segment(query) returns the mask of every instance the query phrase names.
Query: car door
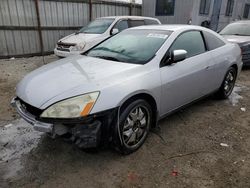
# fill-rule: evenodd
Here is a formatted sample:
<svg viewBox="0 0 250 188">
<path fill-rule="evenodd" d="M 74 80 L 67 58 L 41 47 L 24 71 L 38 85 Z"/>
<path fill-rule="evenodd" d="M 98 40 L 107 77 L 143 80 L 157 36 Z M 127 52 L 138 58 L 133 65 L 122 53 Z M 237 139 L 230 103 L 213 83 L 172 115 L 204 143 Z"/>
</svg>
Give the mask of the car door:
<svg viewBox="0 0 250 188">
<path fill-rule="evenodd" d="M 211 79 L 211 82 L 208 83 L 211 84 L 211 88 L 214 90 L 218 89 L 221 85 L 225 75 L 225 71 L 228 71 L 225 68 L 228 64 L 230 57 L 231 56 L 230 49 L 227 48 L 224 41 L 223 41 L 219 38 L 213 34 L 209 32 L 205 31 L 203 31 L 204 38 L 206 42 L 208 50 L 210 51 L 212 58 L 213 56 L 213 61 L 210 62 L 210 66 L 209 70 Z"/>
<path fill-rule="evenodd" d="M 168 56 L 170 57 L 170 53 L 174 50 L 178 50 L 182 49 L 187 51 L 187 58 L 182 61 L 164 66 L 160 68 L 160 74 L 162 83 L 161 104 L 161 115 L 163 115 L 182 106 L 191 102 L 201 97 L 209 92 L 211 90 L 206 85 L 210 78 L 208 69 L 209 69 L 210 62 L 212 59 L 211 54 L 207 53 L 206 46 L 202 35 L 200 31 L 189 31 L 183 33 L 178 36 L 171 46 L 167 52 L 165 57 Z"/>
</svg>

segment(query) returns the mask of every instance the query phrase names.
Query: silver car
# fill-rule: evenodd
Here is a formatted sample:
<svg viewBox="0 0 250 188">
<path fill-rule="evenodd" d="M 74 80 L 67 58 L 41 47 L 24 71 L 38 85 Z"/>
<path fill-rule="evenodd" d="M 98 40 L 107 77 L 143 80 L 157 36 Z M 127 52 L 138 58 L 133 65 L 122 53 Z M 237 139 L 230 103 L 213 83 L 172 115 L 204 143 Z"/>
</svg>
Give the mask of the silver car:
<svg viewBox="0 0 250 188">
<path fill-rule="evenodd" d="M 44 66 L 30 73 L 18 84 L 15 97 L 12 102 L 20 115 L 27 121 L 33 125 L 36 130 L 48 133 L 53 136 L 63 135 L 76 144 L 81 148 L 89 148 L 109 143 L 122 153 L 127 154 L 135 151 L 143 144 L 151 128 L 155 127 L 159 119 L 163 118 L 174 111 L 208 95 L 214 93 L 222 99 L 227 98 L 232 92 L 236 79 L 240 72 L 242 67 L 241 52 L 239 46 L 228 42 L 215 32 L 198 26 L 176 25 L 160 25 L 158 26 L 143 26 L 126 30 L 106 40 L 83 54 L 66 58 Z"/>
<path fill-rule="evenodd" d="M 234 22 L 226 26 L 220 33 L 222 36 L 230 42 L 239 44 L 240 47 L 242 51 L 243 60 L 244 66 L 250 66 L 250 21 L 248 20 L 243 20 L 245 21 L 240 21 Z"/>
</svg>

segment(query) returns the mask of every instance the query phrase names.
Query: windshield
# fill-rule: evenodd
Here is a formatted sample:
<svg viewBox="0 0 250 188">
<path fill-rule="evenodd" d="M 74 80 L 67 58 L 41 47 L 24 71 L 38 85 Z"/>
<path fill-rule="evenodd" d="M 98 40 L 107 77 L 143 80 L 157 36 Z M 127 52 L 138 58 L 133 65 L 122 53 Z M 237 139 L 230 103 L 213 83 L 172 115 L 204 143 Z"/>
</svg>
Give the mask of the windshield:
<svg viewBox="0 0 250 188">
<path fill-rule="evenodd" d="M 220 33 L 222 35 L 235 35 L 246 36 L 250 36 L 250 24 L 244 23 L 232 23 L 234 24 L 230 24 L 223 29 Z"/>
<path fill-rule="evenodd" d="M 129 63 L 140 64 L 144 64 L 154 57 L 155 54 L 167 39 L 171 32 L 172 31 L 150 30 L 128 30 L 120 33 L 108 39 L 89 51 L 86 55 L 88 56 L 101 58 L 116 61 Z"/>
<path fill-rule="evenodd" d="M 105 32 L 113 22 L 115 20 L 113 19 L 96 19 L 95 21 L 91 22 L 85 27 L 84 27 L 77 33 L 84 33 L 97 34 L 101 34 Z"/>
</svg>

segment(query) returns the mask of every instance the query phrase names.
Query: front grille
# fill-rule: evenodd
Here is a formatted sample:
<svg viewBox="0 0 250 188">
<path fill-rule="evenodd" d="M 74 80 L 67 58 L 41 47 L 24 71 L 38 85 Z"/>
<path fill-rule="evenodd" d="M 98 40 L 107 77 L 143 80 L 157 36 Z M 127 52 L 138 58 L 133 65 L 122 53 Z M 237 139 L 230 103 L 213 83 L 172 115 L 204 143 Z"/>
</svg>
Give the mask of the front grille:
<svg viewBox="0 0 250 188">
<path fill-rule="evenodd" d="M 242 61 L 244 62 L 248 61 L 246 62 L 250 61 L 250 45 L 246 45 L 248 46 L 241 46 L 242 54 Z"/>
<path fill-rule="evenodd" d="M 19 98 L 18 100 L 19 100 L 21 105 L 27 112 L 36 117 L 38 117 L 42 114 L 42 110 L 32 106 L 25 102 Z"/>
<path fill-rule="evenodd" d="M 249 51 L 247 52 L 243 52 L 242 55 L 242 59 L 243 61 L 250 60 L 250 52 Z"/>
<path fill-rule="evenodd" d="M 70 50 L 69 49 L 61 48 L 58 47 L 57 50 L 70 52 Z"/>
<path fill-rule="evenodd" d="M 250 59 L 250 54 L 243 54 L 243 59 Z"/>
<path fill-rule="evenodd" d="M 71 48 L 69 47 L 74 46 L 77 44 L 70 43 L 66 43 L 58 42 L 57 44 L 59 48 Z"/>
</svg>

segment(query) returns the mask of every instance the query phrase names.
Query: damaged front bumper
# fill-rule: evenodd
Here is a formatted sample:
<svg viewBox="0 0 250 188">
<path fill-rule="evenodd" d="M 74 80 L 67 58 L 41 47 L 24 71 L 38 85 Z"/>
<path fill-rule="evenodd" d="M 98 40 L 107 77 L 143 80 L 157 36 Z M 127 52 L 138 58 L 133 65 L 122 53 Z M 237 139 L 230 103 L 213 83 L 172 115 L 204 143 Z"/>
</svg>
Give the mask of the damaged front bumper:
<svg viewBox="0 0 250 188">
<path fill-rule="evenodd" d="M 79 147 L 84 148 L 89 148 L 96 147 L 102 142 L 108 142 L 112 136 L 113 129 L 112 128 L 115 123 L 116 123 L 118 108 L 112 109 L 94 114 L 86 117 L 67 119 L 43 118 L 37 117 L 32 114 L 32 112 L 29 112 L 18 98 L 14 98 L 11 102 L 11 104 L 17 111 L 20 116 L 34 127 L 34 129 L 38 131 L 47 133 L 54 138 L 58 135 L 61 136 L 69 133 L 71 135 L 72 141 L 76 142 Z"/>
<path fill-rule="evenodd" d="M 17 111 L 20 116 L 26 121 L 32 125 L 33 125 L 34 129 L 38 131 L 48 133 L 52 133 L 53 131 L 53 124 L 49 123 L 45 123 L 43 122 L 37 121 L 35 116 L 34 116 L 25 109 L 21 104 L 19 100 L 18 99 L 17 101 L 15 97 L 13 100 L 12 98 L 11 104 Z"/>
</svg>

